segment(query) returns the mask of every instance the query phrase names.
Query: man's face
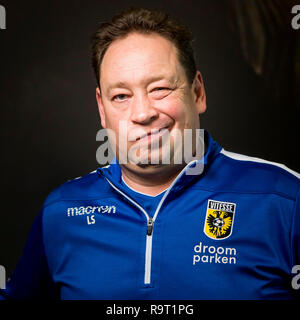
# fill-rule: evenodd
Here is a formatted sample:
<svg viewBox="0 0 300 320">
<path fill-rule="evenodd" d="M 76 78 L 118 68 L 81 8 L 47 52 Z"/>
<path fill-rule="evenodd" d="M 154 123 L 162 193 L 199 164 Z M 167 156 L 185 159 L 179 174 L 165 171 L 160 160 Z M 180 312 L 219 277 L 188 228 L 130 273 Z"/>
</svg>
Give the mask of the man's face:
<svg viewBox="0 0 300 320">
<path fill-rule="evenodd" d="M 172 137 L 170 146 L 171 164 L 176 150 L 176 138 L 172 134 L 180 132 L 184 137 L 184 129 L 196 129 L 200 127 L 198 115 L 206 110 L 206 98 L 201 76 L 198 71 L 192 85 L 188 82 L 185 71 L 178 60 L 176 47 L 171 42 L 157 34 L 144 35 L 137 33 L 131 33 L 125 38 L 114 41 L 107 50 L 102 61 L 100 81 L 101 93 L 97 87 L 96 96 L 103 128 L 114 130 L 116 138 L 115 145 L 118 160 L 121 153 L 128 152 L 130 158 L 131 151 L 136 149 L 139 156 L 148 158 L 150 163 L 151 152 L 157 152 L 161 158 L 163 131 L 156 134 L 154 130 L 167 129 Z M 160 170 L 164 167 L 160 164 L 142 166 L 129 163 L 125 165 L 130 169 L 147 171 Z M 118 137 L 124 138 L 124 134 L 127 141 L 127 150 L 122 149 L 125 144 Z M 155 141 L 160 143 L 156 145 L 156 151 L 151 146 L 155 145 Z M 124 123 L 127 129 L 120 133 L 124 128 Z M 122 129 L 119 125 L 122 120 Z"/>
</svg>

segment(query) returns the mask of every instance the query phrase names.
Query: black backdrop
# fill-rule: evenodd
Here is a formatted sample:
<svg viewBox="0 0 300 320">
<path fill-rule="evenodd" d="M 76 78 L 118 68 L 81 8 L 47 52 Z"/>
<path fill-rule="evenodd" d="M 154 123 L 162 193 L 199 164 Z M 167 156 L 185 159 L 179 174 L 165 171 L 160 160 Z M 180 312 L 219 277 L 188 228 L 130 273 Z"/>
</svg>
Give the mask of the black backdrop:
<svg viewBox="0 0 300 320">
<path fill-rule="evenodd" d="M 48 193 L 63 182 L 85 174 L 97 168 L 96 151 L 99 145 L 95 138 L 100 125 L 95 98 L 95 82 L 90 62 L 89 40 L 99 21 L 105 21 L 120 10 L 132 5 L 162 9 L 179 18 L 193 30 L 196 41 L 198 67 L 203 75 L 207 96 L 208 110 L 201 118 L 201 126 L 209 130 L 215 139 L 228 150 L 286 164 L 293 170 L 300 171 L 298 147 L 299 143 L 297 104 L 294 98 L 287 102 L 273 97 L 271 92 L 266 88 L 263 80 L 246 62 L 241 51 L 239 38 L 230 29 L 227 2 L 221 0 L 183 1 L 179 0 L 123 1 L 112 0 L 64 1 L 20 1 L 10 0 L 0 2 L 6 9 L 6 30 L 0 30 L 0 91 L 2 143 L 1 166 L 0 254 L 0 264 L 5 266 L 8 276 L 15 266 L 24 246 L 31 225 Z"/>
</svg>

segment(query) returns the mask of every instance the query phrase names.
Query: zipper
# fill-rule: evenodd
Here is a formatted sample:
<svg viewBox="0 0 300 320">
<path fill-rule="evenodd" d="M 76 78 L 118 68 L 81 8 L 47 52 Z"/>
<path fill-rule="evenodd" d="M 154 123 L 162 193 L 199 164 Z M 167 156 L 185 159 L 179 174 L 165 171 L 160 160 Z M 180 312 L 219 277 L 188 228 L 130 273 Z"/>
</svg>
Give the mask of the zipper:
<svg viewBox="0 0 300 320">
<path fill-rule="evenodd" d="M 109 179 L 105 177 L 107 181 L 115 190 L 121 194 L 132 203 L 139 209 L 141 210 L 146 217 L 147 221 L 146 243 L 145 258 L 145 267 L 144 280 L 144 284 L 150 284 L 151 278 L 150 280 L 151 270 L 152 249 L 153 228 L 155 219 L 156 218 L 150 218 L 148 214 L 143 207 L 142 207 L 136 202 L 115 186 Z"/>
<path fill-rule="evenodd" d="M 153 228 L 153 218 L 149 218 L 147 224 L 147 236 L 152 236 Z"/>
<path fill-rule="evenodd" d="M 148 218 L 147 223 L 147 229 L 146 242 L 145 261 L 145 267 L 144 280 L 144 284 L 150 284 L 151 280 L 151 270 L 152 250 L 152 241 L 153 235 L 152 237 L 153 231 L 154 219 L 152 218 Z"/>
<path fill-rule="evenodd" d="M 182 170 L 178 175 L 173 181 L 166 191 L 159 203 L 153 216 L 153 218 L 149 217 L 149 216 L 145 209 L 123 192 L 116 187 L 109 179 L 105 177 L 107 181 L 112 187 L 114 189 L 121 194 L 143 212 L 147 220 L 146 244 L 145 257 L 145 267 L 144 280 L 144 284 L 151 284 L 151 269 L 152 251 L 152 247 L 153 231 L 154 223 L 162 205 L 165 199 L 171 190 L 174 185 L 183 174 L 188 167 L 193 163 L 198 160 L 193 160 L 186 166 Z"/>
<path fill-rule="evenodd" d="M 149 217 L 147 221 L 147 231 L 146 242 L 145 261 L 145 269 L 144 280 L 144 284 L 150 284 L 151 279 L 150 278 L 151 273 L 151 269 L 152 249 L 152 235 L 153 231 L 154 219 L 150 217 Z"/>
</svg>

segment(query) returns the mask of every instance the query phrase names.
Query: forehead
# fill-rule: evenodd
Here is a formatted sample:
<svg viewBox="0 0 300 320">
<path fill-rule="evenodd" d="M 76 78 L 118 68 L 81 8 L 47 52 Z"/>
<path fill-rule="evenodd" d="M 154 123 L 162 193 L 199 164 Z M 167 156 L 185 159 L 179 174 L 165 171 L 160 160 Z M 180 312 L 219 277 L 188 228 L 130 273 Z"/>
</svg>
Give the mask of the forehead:
<svg viewBox="0 0 300 320">
<path fill-rule="evenodd" d="M 184 71 L 178 60 L 178 56 L 176 47 L 172 42 L 157 34 L 148 34 L 130 33 L 127 37 L 116 40 L 110 45 L 105 54 L 101 66 L 101 76 L 100 80 L 102 85 L 106 87 L 114 85 L 114 83 L 143 82 L 162 78 L 166 78 L 172 81 L 184 76 Z"/>
</svg>

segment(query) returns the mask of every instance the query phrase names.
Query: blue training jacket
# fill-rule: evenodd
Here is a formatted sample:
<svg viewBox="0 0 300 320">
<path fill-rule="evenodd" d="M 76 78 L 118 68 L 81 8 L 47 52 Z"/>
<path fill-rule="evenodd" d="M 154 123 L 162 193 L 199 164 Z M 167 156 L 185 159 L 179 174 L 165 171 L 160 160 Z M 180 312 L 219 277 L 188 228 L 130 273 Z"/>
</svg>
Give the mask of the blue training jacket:
<svg viewBox="0 0 300 320">
<path fill-rule="evenodd" d="M 226 151 L 205 132 L 207 150 L 204 159 L 204 171 L 199 175 L 187 175 L 185 168 L 162 196 L 153 216 L 148 214 L 140 203 L 130 197 L 121 181 L 121 169 L 117 163 L 97 170 L 85 176 L 67 182 L 53 191 L 46 200 L 32 227 L 22 256 L 5 289 L 1 292 L 2 298 L 13 299 L 51 298 L 58 299 L 252 299 L 290 299 L 299 297 L 300 290 L 292 287 L 292 267 L 300 264 L 300 175 L 282 165 Z M 197 165 L 193 161 L 189 166 Z"/>
</svg>

